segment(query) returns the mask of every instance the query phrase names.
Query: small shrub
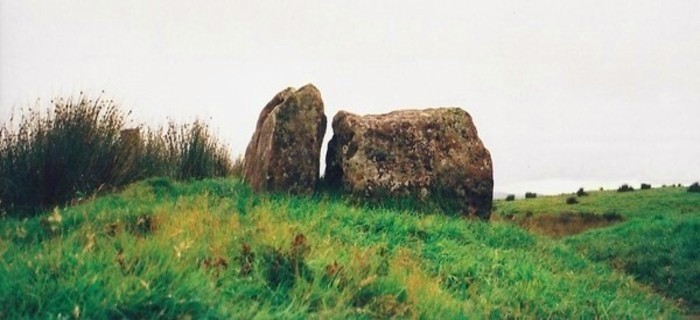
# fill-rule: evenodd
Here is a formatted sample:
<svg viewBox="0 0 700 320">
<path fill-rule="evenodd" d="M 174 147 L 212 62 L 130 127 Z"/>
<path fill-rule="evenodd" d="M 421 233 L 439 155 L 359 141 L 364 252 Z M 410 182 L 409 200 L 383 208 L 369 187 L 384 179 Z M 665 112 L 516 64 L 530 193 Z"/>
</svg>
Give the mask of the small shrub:
<svg viewBox="0 0 700 320">
<path fill-rule="evenodd" d="M 525 198 L 528 199 L 530 199 L 537 198 L 537 194 L 532 192 L 526 192 L 525 194 Z"/>
<path fill-rule="evenodd" d="M 506 196 L 505 201 L 513 201 L 515 200 L 515 196 L 514 194 L 510 194 Z"/>
<path fill-rule="evenodd" d="M 700 193 L 700 184 L 697 182 L 695 182 L 688 187 L 687 191 L 689 192 L 696 193 Z"/>
<path fill-rule="evenodd" d="M 617 191 L 618 192 L 630 192 L 634 191 L 634 188 L 628 185 L 628 184 L 624 184 L 618 188 Z"/>
<path fill-rule="evenodd" d="M 566 204 L 577 204 L 578 202 L 577 198 L 573 196 L 566 198 Z"/>
<path fill-rule="evenodd" d="M 584 189 L 583 188 L 579 188 L 576 193 L 577 196 L 580 197 L 584 196 L 588 196 L 588 193 L 584 191 Z"/>
<path fill-rule="evenodd" d="M 614 211 L 610 211 L 603 213 L 602 217 L 606 220 L 610 222 L 615 221 L 621 221 L 625 218 L 622 215 Z"/>
<path fill-rule="evenodd" d="M 647 190 L 651 189 L 651 185 L 650 184 L 642 183 L 640 187 L 640 190 Z"/>
</svg>

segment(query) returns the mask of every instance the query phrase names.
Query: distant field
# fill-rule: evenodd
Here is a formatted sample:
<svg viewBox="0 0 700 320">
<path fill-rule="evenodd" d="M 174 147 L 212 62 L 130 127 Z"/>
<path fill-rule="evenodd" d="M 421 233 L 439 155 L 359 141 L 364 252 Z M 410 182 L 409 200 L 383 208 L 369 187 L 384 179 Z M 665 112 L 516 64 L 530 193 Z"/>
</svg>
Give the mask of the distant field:
<svg viewBox="0 0 700 320">
<path fill-rule="evenodd" d="M 390 317 L 457 318 L 678 318 L 697 305 L 697 255 L 700 196 L 684 194 L 682 189 L 641 191 L 630 194 L 594 193 L 577 205 L 563 205 L 565 196 L 508 202 L 496 201 L 495 222 L 487 223 L 440 215 L 353 206 L 333 197 L 257 196 L 238 180 L 226 179 L 179 183 L 166 179 L 152 179 L 132 185 L 123 191 L 26 219 L 5 217 L 0 220 L 0 280 L 0 318 L 36 317 L 135 318 L 165 317 L 224 318 L 280 317 L 285 318 L 386 318 Z M 556 214 L 564 210 L 601 214 L 614 209 L 626 219 L 622 223 L 570 237 L 553 238 L 531 234 L 511 222 L 506 216 Z M 669 279 L 673 285 L 660 285 Z"/>
<path fill-rule="evenodd" d="M 700 312 L 700 193 L 687 193 L 687 188 L 667 187 L 632 192 L 590 191 L 588 196 L 577 197 L 578 204 L 565 204 L 571 194 L 512 201 L 496 201 L 496 211 L 494 218 L 514 222 L 534 232 L 563 238 L 563 242 L 593 261 L 603 262 L 636 278 L 639 282 L 647 284 L 662 294 L 673 299 L 686 309 L 696 314 Z M 600 227 L 607 224 L 611 226 L 568 237 L 562 230 L 578 232 L 594 227 Z M 578 216 L 589 218 L 588 223 L 582 219 L 576 220 L 572 218 Z M 549 221 L 549 224 L 538 224 L 538 220 Z"/>
<path fill-rule="evenodd" d="M 566 198 L 576 195 L 574 193 L 555 196 L 543 196 L 533 199 L 520 199 L 513 201 L 495 200 L 496 214 L 512 214 L 517 215 L 531 212 L 538 215 L 543 214 L 558 214 L 563 212 L 590 213 L 600 214 L 609 213 L 618 213 L 627 218 L 646 217 L 653 215 L 697 214 L 700 210 L 700 196 L 687 192 L 687 188 L 675 187 L 666 187 L 647 190 L 636 190 L 632 192 L 600 191 L 585 190 L 589 196 L 576 197 L 579 203 L 572 205 L 566 204 Z"/>
</svg>

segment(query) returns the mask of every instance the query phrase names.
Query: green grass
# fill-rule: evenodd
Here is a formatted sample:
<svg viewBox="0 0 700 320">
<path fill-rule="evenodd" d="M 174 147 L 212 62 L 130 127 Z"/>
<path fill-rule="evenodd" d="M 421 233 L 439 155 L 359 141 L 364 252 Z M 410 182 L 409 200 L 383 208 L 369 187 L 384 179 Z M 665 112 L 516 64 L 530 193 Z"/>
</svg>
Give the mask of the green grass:
<svg viewBox="0 0 700 320">
<path fill-rule="evenodd" d="M 593 213 L 597 214 L 612 213 L 620 214 L 627 218 L 648 217 L 654 215 L 674 215 L 700 212 L 700 197 L 691 193 L 687 192 L 687 188 L 673 187 L 645 190 L 636 190 L 632 192 L 598 191 L 587 191 L 590 195 L 576 198 L 580 203 L 572 205 L 566 203 L 566 198 L 574 194 L 564 194 L 557 196 L 543 196 L 533 199 L 525 199 L 513 201 L 498 200 L 493 203 L 496 207 L 495 214 L 511 214 L 518 215 L 530 212 L 536 215 L 545 214 L 558 214 L 562 212 L 587 213 Z"/>
<path fill-rule="evenodd" d="M 196 318 L 349 318 L 419 317 L 424 318 L 679 318 L 682 314 L 675 303 L 642 284 L 584 248 L 586 237 L 561 241 L 534 235 L 506 222 L 487 223 L 455 217 L 378 208 L 352 206 L 334 196 L 299 197 L 257 195 L 238 180 L 224 179 L 180 183 L 165 179 L 152 179 L 132 185 L 118 194 L 104 196 L 78 206 L 57 209 L 32 218 L 3 217 L 0 221 L 0 301 L 0 318 L 36 317 L 54 318 L 78 315 L 89 318 L 121 317 L 138 318 L 192 316 Z M 528 201 L 547 201 L 541 198 Z"/>
<path fill-rule="evenodd" d="M 700 214 L 696 213 L 688 216 L 672 216 L 656 215 L 648 219 L 636 219 L 614 227 L 596 230 L 567 239 L 566 244 L 583 253 L 592 260 L 605 262 L 634 276 L 640 282 L 649 284 L 661 293 L 676 300 L 692 312 L 700 313 Z"/>
<path fill-rule="evenodd" d="M 563 242 L 592 261 L 603 262 L 634 277 L 641 283 L 647 284 L 663 295 L 675 300 L 690 313 L 700 314 L 700 194 L 687 192 L 687 188 L 669 187 L 621 193 L 610 191 L 590 192 L 590 196 L 578 197 L 579 204 L 571 205 L 565 203 L 566 195 L 539 198 L 507 202 L 503 201 L 496 201 L 497 211 L 496 216 L 512 215 L 519 216 L 528 212 L 535 217 L 542 215 L 553 215 L 563 212 L 588 213 L 599 215 L 614 213 L 622 215 L 627 221 L 607 227 L 597 229 L 562 239 Z"/>
</svg>

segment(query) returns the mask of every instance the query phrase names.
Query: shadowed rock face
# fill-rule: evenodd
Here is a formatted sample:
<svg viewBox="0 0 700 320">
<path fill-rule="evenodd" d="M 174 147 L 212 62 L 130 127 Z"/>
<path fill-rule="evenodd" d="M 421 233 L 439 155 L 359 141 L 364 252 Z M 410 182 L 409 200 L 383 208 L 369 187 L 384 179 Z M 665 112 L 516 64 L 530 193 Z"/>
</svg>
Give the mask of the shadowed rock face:
<svg viewBox="0 0 700 320">
<path fill-rule="evenodd" d="M 244 168 L 244 180 L 256 191 L 284 192 L 295 194 L 308 194 L 313 192 L 318 180 L 320 152 L 327 121 L 324 112 L 324 107 L 320 92 L 313 85 L 309 84 L 299 89 L 287 88 L 276 95 L 262 110 L 258 120 L 254 134 L 246 150 Z"/>
<path fill-rule="evenodd" d="M 456 211 L 460 214 L 488 219 L 491 211 L 493 187 L 492 163 L 490 154 L 478 137 L 476 129 L 469 114 L 458 108 L 441 108 L 437 109 L 395 111 L 387 114 L 359 116 L 341 110 L 333 119 L 334 136 L 329 144 L 326 165 L 325 178 L 331 186 L 339 187 L 356 196 L 377 200 L 393 197 L 407 197 L 425 201 L 436 201 L 441 207 Z"/>
</svg>

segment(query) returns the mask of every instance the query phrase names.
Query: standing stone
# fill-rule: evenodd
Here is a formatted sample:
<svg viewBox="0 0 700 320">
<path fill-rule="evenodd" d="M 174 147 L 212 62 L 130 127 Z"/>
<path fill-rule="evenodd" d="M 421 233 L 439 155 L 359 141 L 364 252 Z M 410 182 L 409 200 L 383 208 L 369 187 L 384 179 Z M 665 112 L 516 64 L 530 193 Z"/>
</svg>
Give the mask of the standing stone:
<svg viewBox="0 0 700 320">
<path fill-rule="evenodd" d="M 432 201 L 447 211 L 489 219 L 492 204 L 493 182 L 491 155 L 480 140 L 470 115 L 458 107 L 421 110 L 403 110 L 381 115 L 360 116 L 342 111 L 335 116 L 332 124 L 334 135 L 329 144 L 326 160 L 325 178 L 331 186 L 339 187 L 358 197 L 375 200 L 406 197 L 424 201 Z"/>
<path fill-rule="evenodd" d="M 324 107 L 320 92 L 311 83 L 299 89 L 288 88 L 277 94 L 262 110 L 257 123 L 256 129 L 246 150 L 244 161 L 244 179 L 255 191 L 284 192 L 295 194 L 308 194 L 313 192 L 319 178 L 320 154 L 321 147 L 326 128 L 326 117 L 324 113 Z"/>
<path fill-rule="evenodd" d="M 140 128 L 135 128 L 124 129 L 120 130 L 119 145 L 120 149 L 119 152 L 118 161 L 122 164 L 135 164 L 138 159 L 140 159 L 143 153 L 143 148 L 144 148 L 141 136 Z"/>
<path fill-rule="evenodd" d="M 140 128 L 132 128 L 120 130 L 120 136 L 119 140 L 122 147 L 126 154 L 133 158 L 132 160 L 139 158 L 143 148 L 141 139 Z"/>
</svg>

